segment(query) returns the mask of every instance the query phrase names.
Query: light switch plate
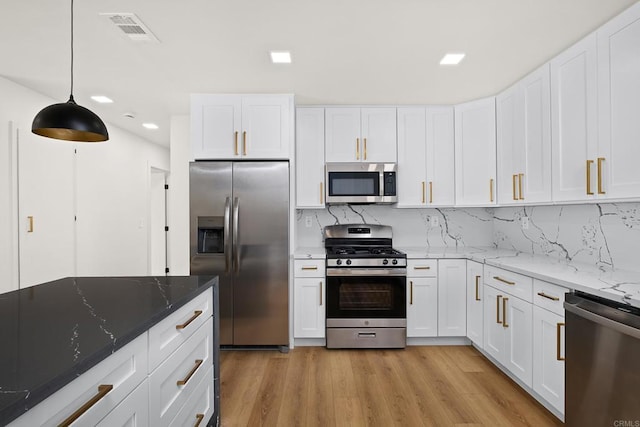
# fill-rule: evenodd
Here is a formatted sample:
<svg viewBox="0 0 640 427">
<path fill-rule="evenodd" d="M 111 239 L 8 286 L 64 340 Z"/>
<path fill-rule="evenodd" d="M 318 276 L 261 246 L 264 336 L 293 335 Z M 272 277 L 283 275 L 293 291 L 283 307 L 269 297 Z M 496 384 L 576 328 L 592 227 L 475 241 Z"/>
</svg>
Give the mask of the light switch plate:
<svg viewBox="0 0 640 427">
<path fill-rule="evenodd" d="M 310 216 L 305 216 L 305 227 L 310 228 L 312 227 L 312 217 Z"/>
<path fill-rule="evenodd" d="M 520 218 L 520 220 L 522 229 L 525 230 L 529 229 L 529 218 L 526 216 L 524 216 Z"/>
</svg>

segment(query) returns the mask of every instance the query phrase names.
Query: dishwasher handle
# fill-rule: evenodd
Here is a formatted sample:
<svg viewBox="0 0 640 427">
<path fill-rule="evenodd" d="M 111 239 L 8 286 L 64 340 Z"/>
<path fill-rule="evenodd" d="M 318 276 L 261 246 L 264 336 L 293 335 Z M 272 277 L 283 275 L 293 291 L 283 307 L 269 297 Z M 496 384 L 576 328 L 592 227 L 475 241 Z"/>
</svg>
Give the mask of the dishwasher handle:
<svg viewBox="0 0 640 427">
<path fill-rule="evenodd" d="M 617 317 L 631 316 L 633 318 L 638 317 L 634 314 L 628 313 L 622 313 L 620 309 L 598 303 L 593 301 L 575 297 L 580 302 L 584 302 L 584 304 L 595 310 L 593 311 L 580 307 L 579 308 L 577 303 L 565 301 L 564 306 L 565 310 L 578 316 L 616 331 L 640 340 L 640 329 L 626 324 L 607 316 L 605 312 L 615 313 Z M 595 313 L 596 309 L 600 313 Z"/>
</svg>

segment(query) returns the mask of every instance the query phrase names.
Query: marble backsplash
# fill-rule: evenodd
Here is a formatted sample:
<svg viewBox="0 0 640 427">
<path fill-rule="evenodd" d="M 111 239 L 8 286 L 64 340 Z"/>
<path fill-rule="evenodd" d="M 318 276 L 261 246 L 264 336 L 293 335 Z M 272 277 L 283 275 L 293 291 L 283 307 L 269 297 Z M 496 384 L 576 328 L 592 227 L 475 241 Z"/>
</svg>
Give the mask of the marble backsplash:
<svg viewBox="0 0 640 427">
<path fill-rule="evenodd" d="M 381 205 L 335 205 L 323 210 L 297 210 L 297 247 L 322 247 L 322 228 L 327 225 L 352 223 L 392 225 L 394 232 L 394 246 L 458 247 L 469 246 L 487 246 L 549 256 L 571 264 L 590 264 L 604 271 L 623 270 L 640 271 L 640 203 L 604 203 L 576 205 L 480 208 L 402 209 Z M 528 217 L 528 229 L 522 226 L 522 217 Z"/>
</svg>

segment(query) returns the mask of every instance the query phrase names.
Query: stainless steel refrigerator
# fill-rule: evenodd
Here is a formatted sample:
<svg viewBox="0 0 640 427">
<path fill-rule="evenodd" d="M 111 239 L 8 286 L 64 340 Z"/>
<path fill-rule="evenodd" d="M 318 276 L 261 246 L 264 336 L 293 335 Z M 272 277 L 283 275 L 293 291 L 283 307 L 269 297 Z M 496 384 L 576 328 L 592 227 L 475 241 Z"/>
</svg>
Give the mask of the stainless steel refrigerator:
<svg viewBox="0 0 640 427">
<path fill-rule="evenodd" d="M 192 275 L 219 275 L 220 316 L 220 344 L 239 346 L 289 346 L 288 319 L 289 169 L 289 162 L 236 162 L 198 161 L 190 164 L 190 270 Z"/>
</svg>

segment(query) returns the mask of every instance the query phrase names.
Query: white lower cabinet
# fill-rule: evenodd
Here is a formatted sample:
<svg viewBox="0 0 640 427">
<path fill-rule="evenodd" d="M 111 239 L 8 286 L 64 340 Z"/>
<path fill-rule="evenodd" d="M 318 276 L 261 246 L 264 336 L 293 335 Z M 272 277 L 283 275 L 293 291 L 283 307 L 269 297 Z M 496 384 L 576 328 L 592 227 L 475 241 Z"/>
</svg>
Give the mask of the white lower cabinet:
<svg viewBox="0 0 640 427">
<path fill-rule="evenodd" d="M 438 260 L 438 336 L 466 336 L 466 260 L 456 259 Z"/>
<path fill-rule="evenodd" d="M 407 277 L 408 292 L 407 315 L 407 337 L 433 337 L 438 336 L 438 281 L 437 277 Z"/>
<path fill-rule="evenodd" d="M 142 427 L 149 426 L 149 389 L 148 380 L 145 380 L 114 409 L 95 426 L 99 427 Z"/>
<path fill-rule="evenodd" d="M 467 337 L 478 347 L 483 348 L 483 268 L 483 264 L 472 261 L 467 261 L 467 296 L 466 300 L 467 320 Z"/>
<path fill-rule="evenodd" d="M 326 317 L 325 308 L 326 294 L 325 277 L 325 259 L 300 259 L 294 261 L 294 338 L 325 338 L 326 332 L 326 328 L 325 321 Z"/>
<path fill-rule="evenodd" d="M 214 399 L 214 381 L 213 366 L 211 366 L 194 391 L 193 398 L 188 400 L 170 424 L 172 427 L 193 426 L 204 426 L 212 416 L 215 409 L 213 405 Z"/>
</svg>

